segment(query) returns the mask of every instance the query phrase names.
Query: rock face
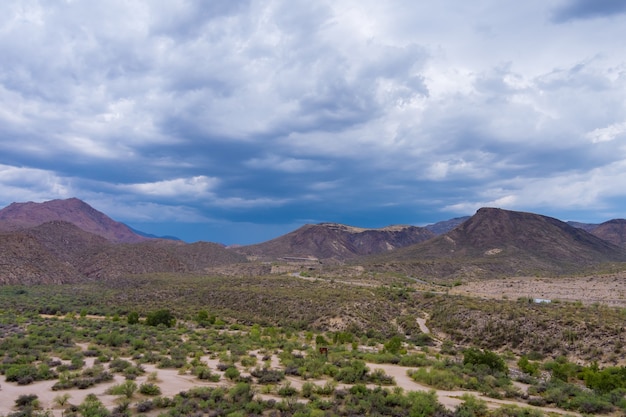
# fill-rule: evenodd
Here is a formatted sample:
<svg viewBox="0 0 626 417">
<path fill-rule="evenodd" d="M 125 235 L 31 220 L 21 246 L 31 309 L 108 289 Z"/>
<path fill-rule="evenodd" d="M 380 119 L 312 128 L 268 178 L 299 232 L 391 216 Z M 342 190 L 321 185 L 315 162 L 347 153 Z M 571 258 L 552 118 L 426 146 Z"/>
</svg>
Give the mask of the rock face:
<svg viewBox="0 0 626 417">
<path fill-rule="evenodd" d="M 626 253 L 624 249 L 578 228 L 573 227 L 557 219 L 536 214 L 504 210 L 495 208 L 482 208 L 473 216 L 451 231 L 426 242 L 402 249 L 376 260 L 388 264 L 403 264 L 395 266 L 419 272 L 427 272 L 438 277 L 491 276 L 499 274 L 512 275 L 579 272 L 585 268 L 605 262 L 626 262 Z"/>
<path fill-rule="evenodd" d="M 323 223 L 314 225 L 306 225 L 292 232 L 272 240 L 263 243 L 235 248 L 237 252 L 262 259 L 296 258 L 325 259 L 331 259 L 341 261 L 361 256 L 382 253 L 428 240 L 435 235 L 424 228 L 412 226 L 393 226 L 377 229 L 358 228 L 334 223 Z"/>
<path fill-rule="evenodd" d="M 63 221 L 71 223 L 83 230 L 103 237 L 112 242 L 121 243 L 133 243 L 145 241 L 149 239 L 135 233 L 127 226 L 122 223 L 113 220 L 81 200 L 74 198 L 62 200 L 53 200 L 41 203 L 28 202 L 24 203 L 13 203 L 0 211 L 0 230 L 10 231 L 34 227 L 52 221 Z"/>
</svg>

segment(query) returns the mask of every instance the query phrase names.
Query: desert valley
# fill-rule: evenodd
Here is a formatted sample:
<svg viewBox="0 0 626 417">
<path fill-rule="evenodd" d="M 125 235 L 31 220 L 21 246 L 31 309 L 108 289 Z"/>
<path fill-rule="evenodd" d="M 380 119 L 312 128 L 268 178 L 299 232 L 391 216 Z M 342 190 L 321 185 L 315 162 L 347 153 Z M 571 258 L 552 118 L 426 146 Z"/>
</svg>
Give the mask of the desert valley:
<svg viewBox="0 0 626 417">
<path fill-rule="evenodd" d="M 261 244 L 228 247 L 212 242 L 185 243 L 179 240 L 145 236 L 75 198 L 37 203 L 13 203 L 0 211 L 0 416 L 333 416 L 382 415 L 405 416 L 490 416 L 623 415 L 626 411 L 626 220 L 613 219 L 600 224 L 570 223 L 537 214 L 482 207 L 474 215 L 422 227 L 397 225 L 375 230 L 333 223 L 313 224 Z"/>
</svg>

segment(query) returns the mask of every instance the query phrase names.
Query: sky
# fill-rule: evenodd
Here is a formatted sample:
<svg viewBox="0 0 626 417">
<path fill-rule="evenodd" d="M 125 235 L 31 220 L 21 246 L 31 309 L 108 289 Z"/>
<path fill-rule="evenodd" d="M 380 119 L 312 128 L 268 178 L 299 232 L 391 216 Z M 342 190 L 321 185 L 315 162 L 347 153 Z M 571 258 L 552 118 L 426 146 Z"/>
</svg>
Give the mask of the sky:
<svg viewBox="0 0 626 417">
<path fill-rule="evenodd" d="M 494 0 L 315 0 L 106 0 L 10 0 L 0 2 L 0 205 L 77 197 L 116 220 L 148 233 L 229 244 L 248 244 L 269 240 L 308 223 L 333 222 L 372 228 L 396 224 L 424 225 L 470 214 L 485 206 L 538 213 L 565 220 L 598 223 L 626 215 L 626 0 L 528 0 L 521 2 Z"/>
</svg>

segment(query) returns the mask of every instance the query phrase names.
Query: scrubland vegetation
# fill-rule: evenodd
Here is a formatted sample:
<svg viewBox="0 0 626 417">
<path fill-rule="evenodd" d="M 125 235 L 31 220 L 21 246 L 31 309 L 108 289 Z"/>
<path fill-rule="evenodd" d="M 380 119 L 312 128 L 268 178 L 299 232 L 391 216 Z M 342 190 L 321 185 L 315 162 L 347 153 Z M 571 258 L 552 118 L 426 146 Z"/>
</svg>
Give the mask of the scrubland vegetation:
<svg viewBox="0 0 626 417">
<path fill-rule="evenodd" d="M 407 285 L 354 286 L 328 281 L 281 277 L 237 278 L 162 275 L 137 277 L 75 285 L 0 286 L 0 372 L 4 377 L 2 396 L 11 388 L 20 393 L 2 417 L 53 416 L 257 416 L 538 416 L 562 414 L 617 414 L 626 412 L 626 371 L 622 346 L 625 311 L 597 305 L 587 306 L 576 303 L 533 304 L 526 300 L 483 300 L 415 290 Z M 415 320 L 424 317 L 431 332 L 424 332 Z M 175 384 L 164 375 L 175 375 L 183 379 Z"/>
</svg>

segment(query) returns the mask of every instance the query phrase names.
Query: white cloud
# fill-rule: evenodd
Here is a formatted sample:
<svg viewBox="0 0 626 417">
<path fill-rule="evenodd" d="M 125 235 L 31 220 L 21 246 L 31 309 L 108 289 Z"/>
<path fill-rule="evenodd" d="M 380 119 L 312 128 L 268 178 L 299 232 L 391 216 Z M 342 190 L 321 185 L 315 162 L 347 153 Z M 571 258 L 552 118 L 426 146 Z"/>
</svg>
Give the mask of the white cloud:
<svg viewBox="0 0 626 417">
<path fill-rule="evenodd" d="M 131 198 L 102 199 L 101 196 L 94 195 L 87 198 L 88 203 L 98 210 L 117 220 L 122 220 L 125 222 L 138 222 L 157 223 L 164 222 L 187 223 L 205 223 L 214 220 L 204 215 L 197 209 L 181 205 L 161 204 L 150 202 L 137 201 Z"/>
<path fill-rule="evenodd" d="M 211 177 L 201 176 L 187 178 L 180 178 L 169 180 L 165 180 L 148 183 L 128 184 L 119 185 L 117 188 L 121 190 L 134 192 L 136 193 L 160 198 L 165 197 L 169 198 L 200 199 L 213 195 L 213 190 L 219 183 L 219 179 Z"/>
<path fill-rule="evenodd" d="M 623 54 L 624 14 L 554 6 L 540 0 L 505 5 L 497 0 L 387 3 L 373 0 L 299 1 L 174 2 L 113 0 L 105 2 L 3 2 L 0 10 L 0 164 L 23 167 L 23 181 L 2 182 L 3 191 L 13 199 L 118 193 L 125 197 L 118 204 L 142 204 L 150 214 L 150 204 L 186 207 L 190 213 L 211 219 L 214 207 L 223 214 L 231 208 L 254 215 L 257 207 L 301 208 L 304 199 L 324 215 L 322 202 L 333 201 L 336 211 L 353 209 L 343 201 L 361 199 L 360 210 L 418 200 L 423 206 L 463 210 L 480 205 L 507 205 L 513 208 L 603 206 L 613 196 L 621 196 L 614 178 L 622 179 L 623 139 L 626 129 L 626 61 Z M 568 24 L 556 24 L 551 20 L 559 10 L 568 12 Z M 292 218 L 312 217 L 312 213 L 293 214 Z"/>
<path fill-rule="evenodd" d="M 592 143 L 596 143 L 605 142 L 611 141 L 622 135 L 626 132 L 626 121 L 621 123 L 616 123 L 606 127 L 594 129 L 593 131 L 589 132 L 585 135 Z"/>
<path fill-rule="evenodd" d="M 608 200 L 615 198 L 626 199 L 626 190 L 620 185 L 626 183 L 626 159 L 585 172 L 574 172 L 561 173 L 548 178 L 526 177 L 500 180 L 486 185 L 484 190 L 476 193 L 476 201 L 466 201 L 446 206 L 443 210 L 461 213 L 467 213 L 472 212 L 481 207 L 498 207 L 514 210 L 530 210 L 539 211 L 547 209 L 554 210 L 605 210 L 608 206 Z"/>
<path fill-rule="evenodd" d="M 34 201 L 39 202 L 57 198 L 65 198 L 72 197 L 75 190 L 70 179 L 61 177 L 52 172 L 41 169 L 26 168 L 0 164 L 0 195 L 4 204 L 13 202 Z"/>
<path fill-rule="evenodd" d="M 279 207 L 283 206 L 291 201 L 291 199 L 285 198 L 281 199 L 261 198 L 253 198 L 249 199 L 238 197 L 227 197 L 225 198 L 217 198 L 211 203 L 216 206 L 224 208 L 240 209 L 263 208 Z"/>
</svg>

